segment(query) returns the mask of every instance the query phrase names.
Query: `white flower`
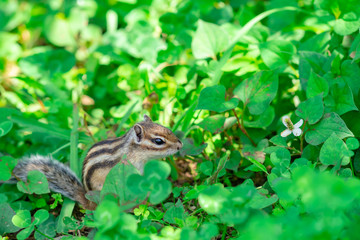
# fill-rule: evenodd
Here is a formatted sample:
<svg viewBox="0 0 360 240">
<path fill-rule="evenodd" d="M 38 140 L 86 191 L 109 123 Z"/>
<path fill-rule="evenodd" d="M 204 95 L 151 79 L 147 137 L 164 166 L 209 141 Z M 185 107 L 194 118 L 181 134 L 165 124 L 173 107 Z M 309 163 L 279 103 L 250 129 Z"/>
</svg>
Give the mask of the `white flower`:
<svg viewBox="0 0 360 240">
<path fill-rule="evenodd" d="M 301 127 L 303 123 L 303 119 L 301 119 L 294 125 L 288 116 L 283 116 L 282 119 L 283 124 L 287 127 L 281 134 L 282 137 L 286 137 L 292 133 L 295 135 L 293 136 L 300 136 L 302 134 L 302 130 L 299 128 Z"/>
</svg>

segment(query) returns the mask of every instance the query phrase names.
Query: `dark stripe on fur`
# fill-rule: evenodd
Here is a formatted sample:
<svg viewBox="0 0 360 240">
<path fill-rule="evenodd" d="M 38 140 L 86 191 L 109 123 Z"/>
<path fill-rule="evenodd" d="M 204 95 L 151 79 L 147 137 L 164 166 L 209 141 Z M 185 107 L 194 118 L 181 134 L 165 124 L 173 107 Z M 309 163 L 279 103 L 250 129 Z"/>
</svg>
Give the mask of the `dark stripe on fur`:
<svg viewBox="0 0 360 240">
<path fill-rule="evenodd" d="M 99 150 L 92 153 L 85 158 L 89 159 L 106 153 L 109 154 L 113 154 L 117 151 L 124 146 L 125 142 L 120 143 L 122 144 L 117 145 L 112 148 L 105 148 L 99 149 Z"/>
<path fill-rule="evenodd" d="M 146 146 L 142 146 L 141 148 L 144 148 L 148 150 L 158 151 L 163 150 L 167 148 L 167 146 L 165 146 L 162 148 L 158 148 Z"/>
<path fill-rule="evenodd" d="M 106 168 L 111 168 L 115 166 L 121 159 L 122 158 L 119 158 L 111 161 L 107 161 L 101 162 L 95 164 L 90 167 L 86 176 L 86 179 L 83 179 L 86 181 L 86 185 L 88 189 L 88 191 L 90 191 L 92 190 L 91 181 L 92 176 L 97 169 Z"/>
<path fill-rule="evenodd" d="M 88 163 L 89 159 L 93 158 L 106 153 L 109 154 L 113 154 L 125 145 L 125 142 L 123 142 L 118 145 L 114 146 L 114 148 L 103 148 L 90 154 L 91 155 L 87 155 L 84 161 L 83 165 L 84 166 Z M 85 174 L 84 172 L 85 168 L 83 166 L 82 175 L 84 178 Z M 88 178 L 88 174 L 86 177 Z"/>
<path fill-rule="evenodd" d="M 111 144 L 115 142 L 122 141 L 128 134 L 128 132 L 122 136 L 118 138 L 104 140 L 96 143 L 87 151 L 89 152 L 95 147 L 102 145 L 106 145 Z M 101 149 L 95 152 L 90 155 L 87 155 L 85 159 L 84 160 L 83 165 L 85 166 L 88 162 L 89 159 L 102 153 L 100 153 L 99 152 L 107 149 L 109 148 L 103 148 L 105 149 Z M 118 149 L 120 148 L 116 148 L 120 145 L 113 147 Z M 108 152 L 111 153 L 113 152 Z M 84 177 L 84 172 L 83 175 Z"/>
</svg>

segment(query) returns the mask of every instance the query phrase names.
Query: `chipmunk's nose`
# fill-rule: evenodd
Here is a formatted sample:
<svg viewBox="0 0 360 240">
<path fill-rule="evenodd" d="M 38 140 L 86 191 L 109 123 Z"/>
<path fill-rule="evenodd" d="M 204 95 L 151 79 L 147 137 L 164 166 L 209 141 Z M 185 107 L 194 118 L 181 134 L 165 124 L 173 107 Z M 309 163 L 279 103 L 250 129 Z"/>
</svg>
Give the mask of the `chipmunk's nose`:
<svg viewBox="0 0 360 240">
<path fill-rule="evenodd" d="M 177 150 L 180 150 L 181 149 L 183 145 L 181 141 L 178 139 L 178 145 Z"/>
</svg>

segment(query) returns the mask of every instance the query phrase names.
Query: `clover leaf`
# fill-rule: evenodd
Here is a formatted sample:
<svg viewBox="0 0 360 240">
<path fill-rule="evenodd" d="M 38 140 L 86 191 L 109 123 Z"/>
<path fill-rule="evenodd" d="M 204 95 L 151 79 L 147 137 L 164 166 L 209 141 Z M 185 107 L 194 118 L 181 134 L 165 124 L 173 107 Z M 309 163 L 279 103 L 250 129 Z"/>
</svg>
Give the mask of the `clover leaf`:
<svg viewBox="0 0 360 240">
<path fill-rule="evenodd" d="M 49 212 L 43 209 L 39 209 L 34 215 L 34 221 L 32 221 L 30 211 L 26 210 L 20 210 L 13 216 L 12 221 L 14 225 L 20 228 L 25 228 L 17 234 L 17 239 L 21 240 L 26 239 L 28 238 L 33 231 L 36 225 L 38 225 L 46 221 L 49 217 Z"/>
<path fill-rule="evenodd" d="M 48 182 L 46 177 L 42 172 L 38 171 L 29 171 L 28 174 L 27 178 L 27 182 L 18 182 L 17 185 L 19 191 L 29 194 L 34 194 L 32 193 L 38 194 L 42 194 L 49 193 Z"/>
<path fill-rule="evenodd" d="M 152 204 L 157 204 L 164 200 L 168 197 L 171 192 L 171 183 L 166 179 L 170 174 L 171 168 L 167 163 L 159 161 L 151 161 L 145 164 L 144 175 L 142 176 L 138 174 L 131 174 L 127 180 L 126 184 L 130 191 L 131 191 L 135 194 L 142 195 L 149 193 L 149 199 Z"/>
</svg>

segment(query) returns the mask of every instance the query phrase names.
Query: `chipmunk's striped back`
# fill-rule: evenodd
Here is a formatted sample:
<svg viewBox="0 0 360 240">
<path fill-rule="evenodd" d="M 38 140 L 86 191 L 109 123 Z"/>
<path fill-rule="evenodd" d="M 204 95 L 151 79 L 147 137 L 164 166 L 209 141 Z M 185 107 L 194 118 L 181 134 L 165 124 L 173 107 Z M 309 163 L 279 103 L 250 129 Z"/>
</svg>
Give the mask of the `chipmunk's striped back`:
<svg viewBox="0 0 360 240">
<path fill-rule="evenodd" d="M 129 160 L 142 174 L 145 163 L 149 160 L 161 158 L 176 153 L 182 146 L 181 141 L 173 134 L 171 130 L 160 125 L 152 122 L 150 118 L 145 114 L 144 121 L 137 124 L 124 135 L 118 138 L 104 140 L 93 145 L 88 152 L 83 164 L 83 181 L 86 191 L 95 190 L 101 190 L 106 177 L 112 167 L 121 161 L 125 161 Z"/>
</svg>

